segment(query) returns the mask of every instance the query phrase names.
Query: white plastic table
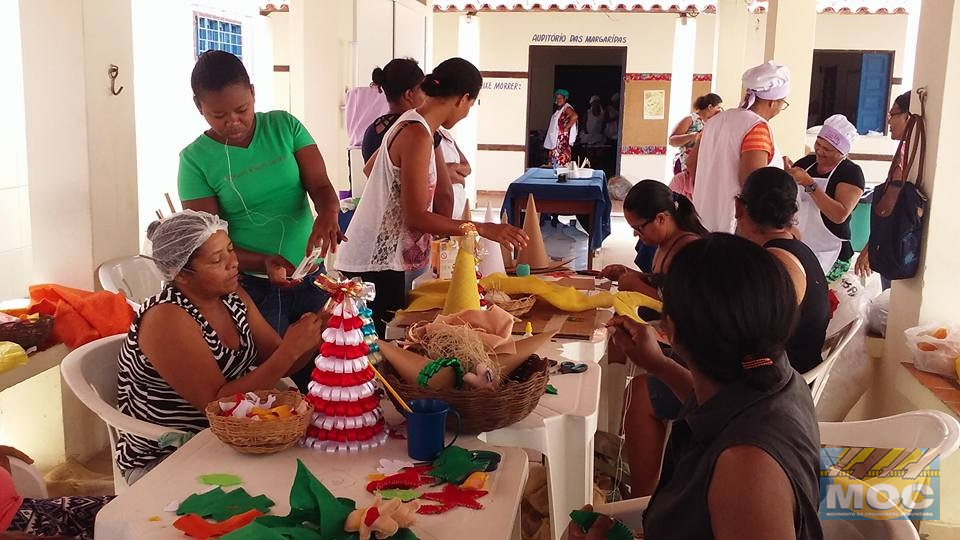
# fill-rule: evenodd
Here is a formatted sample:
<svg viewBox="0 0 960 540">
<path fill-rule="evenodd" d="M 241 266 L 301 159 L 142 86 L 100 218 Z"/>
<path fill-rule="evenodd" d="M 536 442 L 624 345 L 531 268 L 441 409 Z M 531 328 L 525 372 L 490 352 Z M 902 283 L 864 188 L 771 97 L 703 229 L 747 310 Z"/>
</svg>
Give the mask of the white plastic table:
<svg viewBox="0 0 960 540">
<path fill-rule="evenodd" d="M 265 494 L 275 502 L 269 515 L 286 515 L 289 511 L 289 496 L 298 457 L 335 496 L 351 498 L 361 506 L 368 504 L 374 499 L 365 489 L 367 475 L 375 472 L 381 458 L 407 459 L 405 441 L 391 439 L 380 449 L 358 454 L 329 454 L 297 447 L 276 454 L 257 456 L 240 454 L 220 442 L 208 429 L 199 434 L 100 511 L 96 520 L 95 537 L 99 540 L 181 539 L 185 536 L 171 525 L 179 516 L 162 510 L 173 500 L 180 501 L 205 487 L 195 479 L 200 475 L 214 473 L 238 474 L 244 481 L 242 486 L 252 495 Z M 457 508 L 440 515 L 419 516 L 412 530 L 423 540 L 440 540 L 462 537 L 467 530 L 470 538 L 507 539 L 515 536 L 519 507 L 528 472 L 527 455 L 519 448 L 495 448 L 471 437 L 458 439 L 457 444 L 469 449 L 491 449 L 503 455 L 500 467 L 490 475 L 486 489 L 490 492 L 481 499 L 484 510 Z M 149 521 L 155 515 L 159 520 Z"/>
</svg>

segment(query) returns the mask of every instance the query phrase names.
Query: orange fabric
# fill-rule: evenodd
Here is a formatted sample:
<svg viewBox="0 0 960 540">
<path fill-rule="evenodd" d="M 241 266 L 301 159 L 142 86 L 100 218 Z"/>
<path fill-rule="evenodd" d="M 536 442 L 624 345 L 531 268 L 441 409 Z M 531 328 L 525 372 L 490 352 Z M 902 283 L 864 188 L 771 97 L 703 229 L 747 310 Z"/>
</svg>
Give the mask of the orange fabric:
<svg viewBox="0 0 960 540">
<path fill-rule="evenodd" d="M 768 161 L 771 160 L 774 153 L 774 148 L 772 138 L 768 127 L 765 122 L 758 122 L 744 137 L 741 144 L 741 153 L 752 151 L 762 151 L 767 153 L 768 157 Z"/>
<path fill-rule="evenodd" d="M 222 536 L 249 524 L 256 518 L 263 515 L 259 510 L 253 509 L 242 514 L 236 515 L 228 519 L 218 523 L 212 523 L 203 519 L 195 514 L 188 514 L 177 519 L 173 524 L 174 527 L 191 537 L 201 539 L 207 539 Z"/>
<path fill-rule="evenodd" d="M 92 292 L 54 284 L 43 284 L 29 287 L 31 302 L 28 312 L 55 316 L 52 338 L 73 348 L 103 337 L 127 332 L 134 317 L 134 313 L 121 294 L 104 291 Z"/>
</svg>

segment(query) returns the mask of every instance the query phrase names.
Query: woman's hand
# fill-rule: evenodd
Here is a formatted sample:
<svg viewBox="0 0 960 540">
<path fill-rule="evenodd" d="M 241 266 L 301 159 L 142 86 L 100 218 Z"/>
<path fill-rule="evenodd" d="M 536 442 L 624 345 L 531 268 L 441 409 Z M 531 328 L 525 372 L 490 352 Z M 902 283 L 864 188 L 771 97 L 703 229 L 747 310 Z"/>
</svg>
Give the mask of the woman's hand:
<svg viewBox="0 0 960 540">
<path fill-rule="evenodd" d="M 619 281 L 624 274 L 628 272 L 629 269 L 624 265 L 620 264 L 612 264 L 604 267 L 599 273 L 599 277 L 614 281 Z"/>
<path fill-rule="evenodd" d="M 335 253 L 339 242 L 348 240 L 340 230 L 337 212 L 325 212 L 320 214 L 315 218 L 311 234 L 308 241 L 305 255 L 310 255 L 315 247 L 321 247 L 321 257 L 326 257 L 328 253 Z"/>
<path fill-rule="evenodd" d="M 508 224 L 484 223 L 476 223 L 475 225 L 479 235 L 485 238 L 492 240 L 501 244 L 506 244 L 518 249 L 522 249 L 526 247 L 529 240 L 528 236 L 523 230 Z"/>
<path fill-rule="evenodd" d="M 864 248 L 858 255 L 855 265 L 855 272 L 858 277 L 865 279 L 872 274 L 872 270 L 870 266 L 868 252 L 867 248 Z"/>
<path fill-rule="evenodd" d="M 297 358 L 316 348 L 321 340 L 325 322 L 328 317 L 322 312 L 315 313 L 306 313 L 297 321 L 289 326 L 280 343 L 280 348 L 284 349 L 295 358 Z"/>
<path fill-rule="evenodd" d="M 657 331 L 650 325 L 638 323 L 628 317 L 622 316 L 615 316 L 607 323 L 607 327 L 612 331 L 612 338 L 615 345 L 632 361 L 638 366 L 654 374 L 659 373 L 663 367 L 673 361 L 664 355 L 659 343 Z"/>
<path fill-rule="evenodd" d="M 294 266 L 281 255 L 276 254 L 265 257 L 265 270 L 270 283 L 279 287 L 286 287 L 295 285 L 300 283 L 300 280 L 293 280 L 288 277 L 295 271 Z"/>
<path fill-rule="evenodd" d="M 815 183 L 814 181 L 807 171 L 801 168 L 793 166 L 791 162 L 790 167 L 784 169 L 794 180 L 800 187 L 807 187 Z M 786 158 L 784 158 L 786 163 L 790 161 Z"/>
<path fill-rule="evenodd" d="M 628 291 L 643 292 L 648 291 L 652 287 L 647 279 L 645 274 L 628 269 L 619 279 L 618 288 L 621 291 Z"/>
</svg>

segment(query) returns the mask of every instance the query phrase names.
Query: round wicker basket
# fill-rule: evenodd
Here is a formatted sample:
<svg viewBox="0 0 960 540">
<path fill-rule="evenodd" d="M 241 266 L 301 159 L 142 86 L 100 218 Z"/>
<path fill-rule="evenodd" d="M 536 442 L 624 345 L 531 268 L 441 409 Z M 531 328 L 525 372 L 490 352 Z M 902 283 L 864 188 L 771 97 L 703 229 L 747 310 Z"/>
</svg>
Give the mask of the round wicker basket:
<svg viewBox="0 0 960 540">
<path fill-rule="evenodd" d="M 48 337 L 52 331 L 54 320 L 53 316 L 45 315 L 41 315 L 36 319 L 24 319 L 0 324 L 0 341 L 8 341 L 16 343 L 25 349 L 41 345 Z"/>
<path fill-rule="evenodd" d="M 212 431 L 221 441 L 239 452 L 249 454 L 266 454 L 275 453 L 291 447 L 299 441 L 305 434 L 312 418 L 314 407 L 308 403 L 306 412 L 288 417 L 264 421 L 220 415 L 219 399 L 208 404 L 205 410 Z M 295 409 L 303 399 L 300 393 L 294 390 L 281 391 L 275 390 L 264 390 L 254 392 L 262 400 L 271 395 L 277 396 L 274 406 L 287 405 Z"/>
<path fill-rule="evenodd" d="M 536 355 L 532 355 L 526 362 L 519 367 L 496 390 L 466 389 L 435 390 L 404 382 L 387 362 L 382 362 L 378 367 L 385 379 L 407 401 L 426 397 L 445 401 L 460 413 L 462 421 L 460 432 L 466 434 L 472 434 L 495 430 L 513 424 L 529 415 L 536 407 L 544 393 L 549 379 L 547 361 Z M 447 428 L 453 430 L 457 427 L 454 415 L 447 415 Z M 399 405 L 391 398 L 395 407 L 403 414 Z"/>
</svg>

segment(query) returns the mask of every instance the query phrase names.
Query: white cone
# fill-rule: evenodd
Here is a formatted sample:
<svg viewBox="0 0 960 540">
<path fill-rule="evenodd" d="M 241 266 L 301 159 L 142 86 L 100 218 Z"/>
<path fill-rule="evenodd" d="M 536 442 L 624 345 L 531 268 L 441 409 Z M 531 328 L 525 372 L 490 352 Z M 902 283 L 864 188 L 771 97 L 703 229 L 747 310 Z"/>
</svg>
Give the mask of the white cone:
<svg viewBox="0 0 960 540">
<path fill-rule="evenodd" d="M 498 243 L 492 240 L 480 237 L 480 247 L 485 253 L 482 259 L 479 263 L 479 270 L 482 276 L 487 276 L 496 273 L 505 273 L 505 266 L 503 257 L 502 246 Z M 490 223 L 494 222 L 492 211 L 488 203 L 484 217 L 484 222 Z"/>
</svg>

